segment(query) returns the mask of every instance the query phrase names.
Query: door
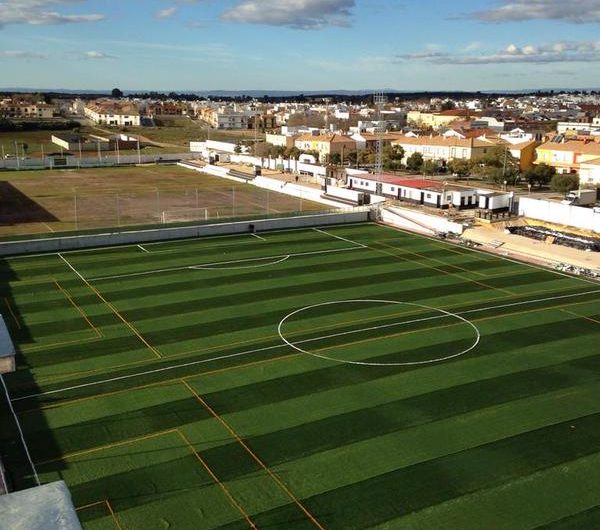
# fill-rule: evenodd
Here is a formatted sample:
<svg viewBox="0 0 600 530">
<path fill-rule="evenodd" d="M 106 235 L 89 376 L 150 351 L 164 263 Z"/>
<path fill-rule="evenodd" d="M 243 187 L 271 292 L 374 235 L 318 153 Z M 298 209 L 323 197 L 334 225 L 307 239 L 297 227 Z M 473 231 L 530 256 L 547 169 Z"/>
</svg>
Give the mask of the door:
<svg viewBox="0 0 600 530">
<path fill-rule="evenodd" d="M 376 195 L 383 195 L 382 188 L 382 183 L 378 182 L 376 184 Z"/>
</svg>

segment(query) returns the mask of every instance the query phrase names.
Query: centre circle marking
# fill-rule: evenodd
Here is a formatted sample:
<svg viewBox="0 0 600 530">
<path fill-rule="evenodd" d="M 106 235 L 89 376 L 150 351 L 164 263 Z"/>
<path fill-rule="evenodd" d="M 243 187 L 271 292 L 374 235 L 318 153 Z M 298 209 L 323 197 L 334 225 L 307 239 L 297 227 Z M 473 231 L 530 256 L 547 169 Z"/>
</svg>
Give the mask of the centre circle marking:
<svg viewBox="0 0 600 530">
<path fill-rule="evenodd" d="M 279 322 L 277 330 L 280 337 L 285 343 L 296 351 L 327 360 L 348 364 L 367 366 L 406 366 L 430 364 L 444 361 L 464 355 L 476 348 L 480 342 L 481 336 L 479 329 L 470 321 L 458 314 L 441 309 L 422 304 L 390 300 L 372 299 L 349 299 L 324 302 L 303 307 L 291 312 L 287 315 Z M 355 361 L 334 358 L 329 356 L 309 351 L 302 348 L 287 339 L 282 330 L 284 323 L 295 315 L 308 310 L 318 307 L 341 304 L 346 304 L 348 303 L 369 303 L 394 304 L 411 306 L 438 312 L 461 321 L 471 327 L 475 333 L 475 339 L 472 345 L 461 352 L 437 358 L 420 361 L 396 362 L 377 362 Z M 304 342 L 318 339 L 319 337 L 298 342 L 299 345 Z M 430 320 L 444 317 L 429 317 L 422 320 Z M 419 322 L 418 318 L 410 322 Z M 333 335 L 331 335 L 322 337 L 327 338 Z"/>
</svg>

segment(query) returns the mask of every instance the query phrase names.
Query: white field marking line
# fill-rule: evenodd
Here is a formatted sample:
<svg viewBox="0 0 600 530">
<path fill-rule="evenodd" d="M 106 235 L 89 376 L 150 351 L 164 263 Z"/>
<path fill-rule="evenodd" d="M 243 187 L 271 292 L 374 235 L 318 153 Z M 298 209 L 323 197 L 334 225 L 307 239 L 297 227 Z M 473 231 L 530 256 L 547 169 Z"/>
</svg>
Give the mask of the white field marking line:
<svg viewBox="0 0 600 530">
<path fill-rule="evenodd" d="M 184 368 L 203 364 L 215 361 L 223 360 L 280 348 L 284 347 L 286 344 L 277 344 L 277 345 L 259 348 L 216 357 L 212 358 L 199 360 L 166 367 L 107 379 L 63 388 L 14 398 L 12 401 L 15 402 L 43 396 L 100 385 L 139 377 L 174 370 L 180 368 Z"/>
<path fill-rule="evenodd" d="M 49 231 L 54 232 L 56 231 L 50 226 L 46 223 L 43 223 Z"/>
<path fill-rule="evenodd" d="M 288 255 L 278 260 L 262 264 L 254 265 L 234 267 L 225 267 L 203 266 L 192 266 L 188 269 L 201 270 L 214 270 L 218 271 L 223 270 L 235 270 L 264 267 L 281 263 L 289 259 L 291 257 Z M 261 260 L 265 260 L 262 257 Z"/>
<path fill-rule="evenodd" d="M 266 239 L 265 238 L 258 235 L 254 233 L 251 233 L 250 235 L 261 240 L 266 241 Z"/>
<path fill-rule="evenodd" d="M 3 376 L 0 373 L 0 378 L 7 400 L 10 409 L 15 421 L 19 434 L 22 443 L 28 460 L 32 470 L 36 482 L 38 486 L 42 484 L 41 483 L 37 471 L 30 454 L 19 419 L 15 411 Z"/>
<path fill-rule="evenodd" d="M 278 331 L 283 340 L 293 348 L 303 352 L 330 360 L 337 360 L 295 348 L 293 344 L 300 344 L 317 340 L 321 340 L 365 332 L 383 329 L 415 323 L 423 322 L 451 317 L 459 319 L 475 328 L 473 324 L 467 320 L 462 318 L 462 315 L 528 304 L 591 294 L 600 293 L 600 290 L 568 295 L 563 295 L 533 300 L 510 303 L 464 311 L 453 312 L 420 304 L 385 300 L 356 300 L 352 299 L 327 302 L 308 306 L 299 309 L 287 315 L 280 323 L 278 327 Z M 352 302 L 370 302 L 395 303 L 409 305 L 443 313 L 442 315 L 420 318 L 404 321 L 395 322 L 331 334 L 313 339 L 305 339 L 291 344 L 282 336 L 281 329 L 281 325 L 290 317 L 309 308 Z M 452 357 L 447 357 L 430 361 L 426 361 L 392 364 L 394 363 L 381 363 L 377 364 L 362 362 L 340 361 L 355 364 L 380 366 L 385 365 L 407 365 L 424 364 L 444 360 Z"/>
<path fill-rule="evenodd" d="M 343 237 L 329 233 L 324 230 L 317 228 L 313 228 L 314 231 L 318 232 L 337 239 L 340 240 L 359 246 L 363 248 L 367 248 L 367 245 L 362 244 Z"/>
<path fill-rule="evenodd" d="M 238 232 L 240 233 L 200 236 L 193 236 L 181 238 L 169 238 L 158 241 L 144 242 L 145 246 L 169 244 L 180 242 L 188 242 L 207 241 L 232 237 L 238 237 L 242 238 L 248 232 Z M 135 243 L 129 244 L 106 246 L 102 246 L 84 249 L 63 250 L 59 253 L 65 254 L 91 252 L 99 252 L 105 250 L 123 249 L 127 248 L 136 247 Z M 55 255 L 60 252 L 41 252 L 41 253 L 10 256 L 5 256 L 7 260 L 27 259 Z M 290 228 L 275 230 L 269 230 L 269 234 L 304 231 L 308 232 L 312 229 L 309 227 L 299 227 L 297 228 Z M 329 226 L 340 226 L 344 227 L 353 226 L 362 226 L 366 224 L 376 224 L 368 222 L 350 223 L 334 224 Z M 97 235 L 110 235 L 108 234 L 94 234 Z M 77 236 L 66 236 L 69 237 L 79 237 Z M 388 226 L 386 225 L 376 225 L 379 226 Z M 35 240 L 26 240 L 29 241 L 37 241 Z"/>
<path fill-rule="evenodd" d="M 464 355 L 476 348 L 481 340 L 481 335 L 479 329 L 473 323 L 456 313 L 433 307 L 414 303 L 397 301 L 376 299 L 353 299 L 349 300 L 341 300 L 315 304 L 298 309 L 285 316 L 278 324 L 277 330 L 280 337 L 288 346 L 299 352 L 327 360 L 347 364 L 365 366 L 413 366 L 437 363 Z M 475 340 L 469 347 L 457 353 L 437 358 L 420 361 L 396 362 L 378 362 L 354 361 L 334 358 L 326 355 L 305 350 L 296 345 L 314 340 L 312 338 L 305 341 L 298 341 L 294 343 L 287 340 L 281 330 L 285 321 L 296 314 L 311 308 L 346 303 L 358 303 L 375 303 L 407 305 L 426 309 L 443 313 L 442 317 L 438 316 L 438 318 L 452 317 L 457 319 L 470 326 L 475 332 Z M 388 327 L 391 325 L 383 325 L 333 334 L 319 339 L 335 337 L 364 331 Z M 431 320 L 431 316 L 427 318 L 400 322 L 394 325 L 402 325 L 422 321 Z"/>
<path fill-rule="evenodd" d="M 184 270 L 191 270 L 200 267 L 215 267 L 221 265 L 240 263 L 271 259 L 275 260 L 281 258 L 287 258 L 302 256 L 314 255 L 364 249 L 365 247 L 350 247 L 338 249 L 332 249 L 279 255 L 228 261 L 217 262 L 198 265 L 183 266 L 161 269 L 116 275 L 91 278 L 87 281 L 97 281 L 141 276 L 155 274 L 172 272 Z"/>
<path fill-rule="evenodd" d="M 279 344 L 277 345 L 269 346 L 216 357 L 212 358 L 199 360 L 141 372 L 73 386 L 19 397 L 11 401 L 15 402 L 63 392 L 100 385 L 103 384 L 169 371 L 176 369 L 199 365 L 211 362 L 243 356 L 284 347 L 287 344 Z M 583 293 L 576 293 L 572 295 L 564 295 L 557 297 L 553 297 L 501 305 L 488 307 L 459 313 L 450 313 L 436 318 L 445 318 L 470 312 L 490 310 L 497 308 L 502 308 L 508 305 L 518 305 L 554 299 L 559 299 L 597 293 L 598 291 Z M 337 335 L 326 335 L 319 337 L 315 337 L 298 341 L 294 344 L 303 344 L 326 339 Z M 428 317 L 422 320 L 431 320 L 433 317 Z M 413 323 L 420 320 L 412 320 Z M 404 324 L 401 322 L 396 324 L 399 325 Z M 464 319 L 466 323 L 472 324 Z M 388 326 L 383 324 L 381 327 Z M 434 309 L 440 311 L 444 310 Z"/>
<path fill-rule="evenodd" d="M 66 264 L 83 282 L 87 284 L 87 280 L 79 273 L 61 253 L 57 253 L 57 256 L 66 263 Z"/>
<path fill-rule="evenodd" d="M 150 251 L 149 251 L 141 245 L 139 244 L 136 246 L 141 250 L 146 253 L 150 253 Z"/>
</svg>

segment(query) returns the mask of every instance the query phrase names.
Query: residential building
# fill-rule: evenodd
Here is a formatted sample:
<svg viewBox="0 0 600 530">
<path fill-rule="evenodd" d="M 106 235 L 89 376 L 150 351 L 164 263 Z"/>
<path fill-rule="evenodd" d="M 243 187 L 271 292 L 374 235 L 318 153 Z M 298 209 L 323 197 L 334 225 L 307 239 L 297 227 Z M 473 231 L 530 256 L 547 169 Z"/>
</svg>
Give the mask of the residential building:
<svg viewBox="0 0 600 530">
<path fill-rule="evenodd" d="M 127 101 L 103 100 L 96 100 L 86 104 L 85 109 L 85 116 L 89 119 L 98 124 L 112 126 L 140 126 L 140 113 L 137 106 Z"/>
<path fill-rule="evenodd" d="M 472 117 L 472 111 L 465 109 L 457 109 L 439 112 L 409 111 L 407 115 L 407 123 L 422 127 L 430 127 L 434 129 L 450 125 L 454 121 Z"/>
<path fill-rule="evenodd" d="M 295 140 L 295 146 L 302 151 L 314 151 L 319 153 L 319 160 L 323 162 L 332 154 L 337 153 L 342 155 L 357 150 L 356 143 L 352 138 L 338 134 L 332 133 L 333 134 L 313 135 L 302 135 Z"/>
<path fill-rule="evenodd" d="M 586 185 L 592 184 L 590 185 L 600 186 L 600 157 L 594 159 L 583 162 L 580 163 L 580 168 L 579 172 L 580 180 L 581 184 Z"/>
<path fill-rule="evenodd" d="M 57 107 L 43 102 L 32 102 L 25 100 L 21 100 L 17 98 L 10 98 L 0 101 L 0 117 L 18 119 L 34 119 L 36 120 L 53 118 L 57 110 Z"/>
<path fill-rule="evenodd" d="M 547 142 L 536 148 L 536 164 L 544 163 L 553 167 L 560 173 L 579 173 L 582 163 L 589 163 L 600 157 L 600 141 L 597 142 L 589 140 L 566 140 L 562 135 L 558 135 L 553 141 Z"/>
<path fill-rule="evenodd" d="M 427 160 L 437 160 L 445 162 L 455 159 L 459 159 L 470 160 L 480 158 L 486 155 L 490 150 L 498 145 L 497 141 L 489 139 L 463 139 L 455 137 L 431 136 L 425 136 L 413 137 L 404 136 L 391 142 L 391 145 L 396 145 L 401 146 L 405 153 L 404 162 L 414 153 L 419 153 Z"/>
</svg>

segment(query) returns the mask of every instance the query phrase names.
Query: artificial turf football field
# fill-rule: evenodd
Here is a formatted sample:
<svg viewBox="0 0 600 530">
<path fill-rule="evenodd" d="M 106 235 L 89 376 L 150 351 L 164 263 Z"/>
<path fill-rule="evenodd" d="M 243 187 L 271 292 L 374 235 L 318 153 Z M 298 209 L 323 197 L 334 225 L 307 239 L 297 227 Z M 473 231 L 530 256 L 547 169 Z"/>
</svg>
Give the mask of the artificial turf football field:
<svg viewBox="0 0 600 530">
<path fill-rule="evenodd" d="M 18 372 L 4 377 L 41 482 L 66 480 L 85 530 L 317 529 L 518 529 L 555 530 L 600 528 L 600 285 L 381 226 L 362 224 L 168 242 L 6 259 L 2 265 L 2 311 L 20 353 Z M 0 441 L 9 475 L 17 489 L 32 485 L 35 477 L 4 402 Z"/>
</svg>

